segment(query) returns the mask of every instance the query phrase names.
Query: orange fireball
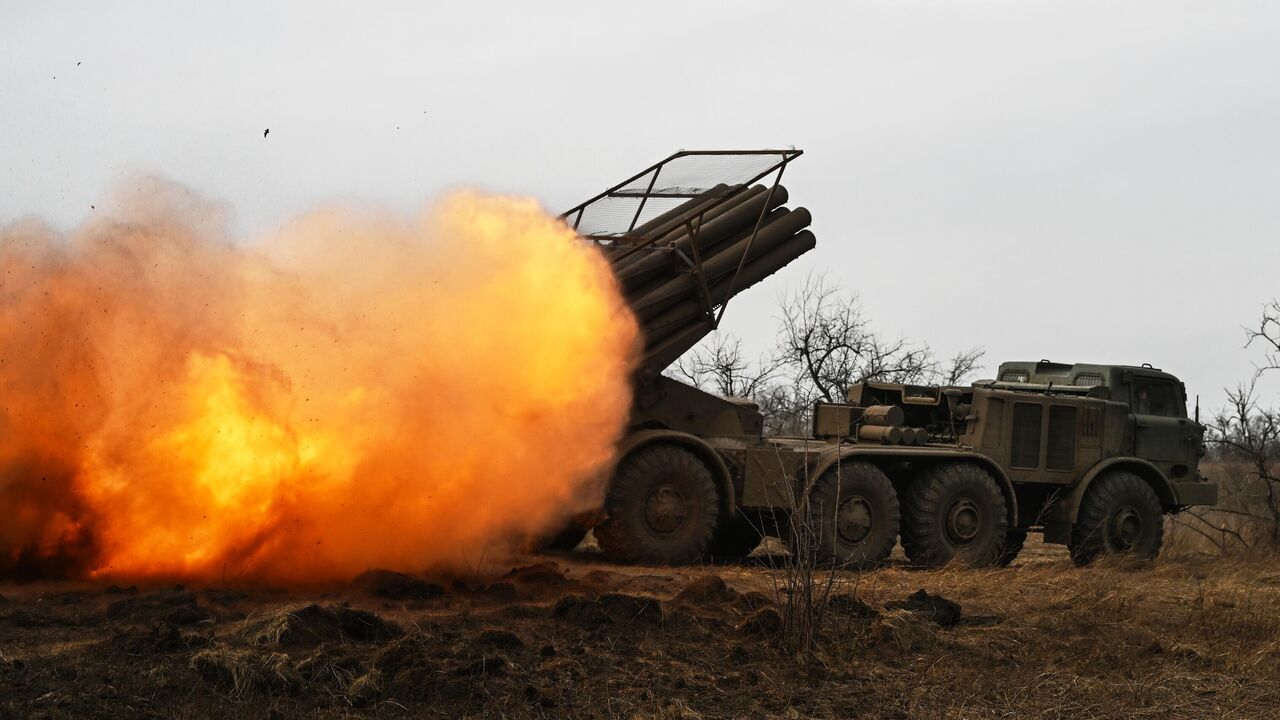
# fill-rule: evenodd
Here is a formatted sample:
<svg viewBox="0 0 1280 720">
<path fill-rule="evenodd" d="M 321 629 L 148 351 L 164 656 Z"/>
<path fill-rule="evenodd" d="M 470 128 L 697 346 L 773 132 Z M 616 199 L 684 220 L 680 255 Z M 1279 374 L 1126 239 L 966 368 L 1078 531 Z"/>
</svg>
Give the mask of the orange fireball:
<svg viewBox="0 0 1280 720">
<path fill-rule="evenodd" d="M 221 229 L 219 209 L 172 185 L 156 184 L 117 208 L 112 220 L 93 222 L 65 236 L 30 220 L 0 231 L 0 576 L 308 583 L 350 577 L 372 566 L 411 571 L 434 565 L 481 566 L 597 503 L 628 412 L 637 330 L 600 255 L 531 200 L 463 192 L 447 196 L 414 222 L 355 207 L 313 211 L 252 246 L 236 244 Z"/>
</svg>

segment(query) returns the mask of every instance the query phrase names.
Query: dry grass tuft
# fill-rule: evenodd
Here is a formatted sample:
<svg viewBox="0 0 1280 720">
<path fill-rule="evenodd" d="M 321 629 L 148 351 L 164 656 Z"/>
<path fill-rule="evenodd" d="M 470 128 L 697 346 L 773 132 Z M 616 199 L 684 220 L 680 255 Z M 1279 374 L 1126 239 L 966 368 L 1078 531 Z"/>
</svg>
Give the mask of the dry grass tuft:
<svg viewBox="0 0 1280 720">
<path fill-rule="evenodd" d="M 303 681 L 286 654 L 274 652 L 263 653 L 250 649 L 220 645 L 200 650 L 191 657 L 190 666 L 205 680 L 234 698 L 243 698 L 254 692 L 297 694 L 303 689 Z"/>
</svg>

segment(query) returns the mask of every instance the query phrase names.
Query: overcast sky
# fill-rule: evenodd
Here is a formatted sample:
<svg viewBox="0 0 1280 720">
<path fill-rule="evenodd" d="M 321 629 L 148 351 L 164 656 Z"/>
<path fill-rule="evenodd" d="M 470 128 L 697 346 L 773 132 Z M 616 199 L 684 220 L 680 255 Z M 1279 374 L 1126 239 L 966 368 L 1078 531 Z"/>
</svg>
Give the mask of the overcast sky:
<svg viewBox="0 0 1280 720">
<path fill-rule="evenodd" d="M 866 312 L 883 331 L 927 341 L 942 353 L 983 344 L 990 374 L 1000 358 L 1155 364 L 1180 375 L 1210 406 L 1249 371 L 1256 354 L 1242 349 L 1245 326 L 1280 289 L 1280 5 L 1260 2 L 1070 2 L 398 3 L 71 3 L 0 0 L 0 224 L 31 213 L 72 228 L 113 185 L 140 171 L 170 177 L 232 207 L 237 234 L 250 240 L 320 201 L 360 197 L 410 212 L 443 190 L 462 184 L 536 196 L 560 211 L 679 148 L 799 147 L 806 152 L 786 178 L 793 200 L 813 211 L 818 249 L 730 305 L 725 325 L 759 348 L 772 340 L 775 296 L 815 268 L 860 293 Z"/>
</svg>

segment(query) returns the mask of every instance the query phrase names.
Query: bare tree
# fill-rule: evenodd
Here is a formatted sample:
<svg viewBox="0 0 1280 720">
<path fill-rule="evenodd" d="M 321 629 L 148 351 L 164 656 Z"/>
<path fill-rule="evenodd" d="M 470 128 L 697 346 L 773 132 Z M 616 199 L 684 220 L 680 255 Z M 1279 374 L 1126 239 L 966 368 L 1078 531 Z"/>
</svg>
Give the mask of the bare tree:
<svg viewBox="0 0 1280 720">
<path fill-rule="evenodd" d="M 1261 524 L 1270 543 L 1280 548 L 1280 436 L 1280 411 L 1261 406 L 1257 399 L 1257 382 L 1265 370 L 1259 369 L 1250 381 L 1228 392 L 1228 406 L 1217 414 L 1209 427 L 1210 439 L 1219 449 L 1218 455 L 1224 463 L 1243 470 L 1224 490 L 1225 502 L 1218 510 L 1232 512 Z"/>
<path fill-rule="evenodd" d="M 877 336 L 863 316 L 856 295 L 843 292 L 821 274 L 809 276 L 802 286 L 780 297 L 779 305 L 781 325 L 778 340 L 778 359 L 795 373 L 796 377 L 815 398 L 831 402 L 841 399 L 849 386 L 857 382 L 873 379 L 915 381 L 933 369 L 935 363 L 927 345 L 915 347 L 903 339 L 887 341 Z"/>
<path fill-rule="evenodd" d="M 1264 347 L 1264 358 L 1248 381 L 1227 392 L 1228 404 L 1209 421 L 1206 438 L 1213 450 L 1212 459 L 1228 473 L 1221 478 L 1219 505 L 1211 509 L 1198 509 L 1179 518 L 1177 522 L 1202 536 L 1221 549 L 1234 545 L 1253 547 L 1261 540 L 1273 548 L 1280 548 L 1280 409 L 1265 406 L 1259 398 L 1259 381 L 1269 373 L 1280 372 L 1280 303 L 1274 301 L 1264 307 L 1261 319 L 1256 328 L 1246 328 L 1247 347 L 1260 342 Z"/>
<path fill-rule="evenodd" d="M 764 357 L 753 363 L 745 358 L 741 340 L 729 335 L 717 333 L 710 338 L 710 343 L 699 347 L 679 360 L 673 370 L 673 376 L 686 381 L 695 386 L 710 389 L 723 397 L 757 397 L 778 371 L 778 363 L 770 357 Z"/>
<path fill-rule="evenodd" d="M 813 401 L 802 386 L 790 380 L 782 382 L 774 382 L 765 387 L 754 398 L 758 404 L 765 420 L 765 433 L 771 435 L 804 435 L 808 433 L 811 420 Z"/>
<path fill-rule="evenodd" d="M 796 435 L 806 434 L 815 401 L 837 402 L 844 399 L 851 384 L 868 381 L 955 385 L 963 382 L 975 372 L 985 352 L 977 347 L 958 353 L 947 362 L 938 361 L 927 343 L 915 344 L 901 337 L 891 340 L 879 335 L 862 313 L 857 294 L 845 291 L 821 274 L 810 274 L 800 287 L 779 297 L 779 327 L 775 351 L 753 362 L 746 360 L 739 339 L 719 334 L 680 361 L 670 373 L 675 377 L 725 396 L 751 397 L 760 405 L 769 434 Z"/>
<path fill-rule="evenodd" d="M 967 350 L 957 352 L 944 369 L 941 375 L 941 384 L 949 386 L 958 386 L 975 374 L 980 367 L 980 362 L 986 355 L 985 349 L 976 346 Z"/>
<path fill-rule="evenodd" d="M 957 353 L 948 363 L 938 361 L 927 343 L 915 344 L 901 337 L 890 340 L 877 334 L 862 314 L 857 295 L 840 289 L 821 274 L 811 274 L 798 289 L 780 298 L 781 325 L 778 342 L 778 358 L 808 390 L 815 400 L 836 401 L 842 399 L 849 386 L 859 382 L 873 381 L 926 384 L 958 384 L 974 372 L 985 353 L 980 347 Z"/>
<path fill-rule="evenodd" d="M 1280 301 L 1274 300 L 1264 307 L 1261 319 L 1256 329 L 1246 329 L 1247 339 L 1246 348 L 1257 341 L 1264 346 L 1264 362 L 1259 368 L 1259 372 L 1264 372 L 1270 370 L 1280 370 Z"/>
</svg>

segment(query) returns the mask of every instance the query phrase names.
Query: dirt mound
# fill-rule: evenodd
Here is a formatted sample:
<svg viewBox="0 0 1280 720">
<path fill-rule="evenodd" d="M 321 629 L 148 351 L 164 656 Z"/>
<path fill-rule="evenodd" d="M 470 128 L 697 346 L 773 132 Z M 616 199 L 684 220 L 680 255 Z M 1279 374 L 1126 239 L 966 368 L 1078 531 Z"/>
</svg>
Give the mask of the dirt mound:
<svg viewBox="0 0 1280 720">
<path fill-rule="evenodd" d="M 404 633 L 398 625 L 384 620 L 373 613 L 337 605 L 325 606 L 313 604 L 298 608 L 278 610 L 246 624 L 239 634 L 252 645 L 265 645 L 272 644 L 291 647 L 307 647 L 326 642 L 380 642 L 398 637 Z"/>
<path fill-rule="evenodd" d="M 134 659 L 149 656 L 193 651 L 211 644 L 208 636 L 191 632 L 181 632 L 176 625 L 168 623 L 159 623 L 148 629 L 130 628 L 119 632 L 100 643 L 100 647 L 108 656 L 123 656 Z"/>
<path fill-rule="evenodd" d="M 32 610 L 17 608 L 0 614 L 0 622 L 18 628 L 32 628 L 71 627 L 82 624 L 77 619 L 60 613 L 40 610 Z"/>
<path fill-rule="evenodd" d="M 495 582 L 485 587 L 482 592 L 485 597 L 498 602 L 508 602 L 516 600 L 519 596 L 518 590 L 515 585 L 509 582 Z"/>
<path fill-rule="evenodd" d="M 723 579 L 719 575 L 709 574 L 695 580 L 680 591 L 673 599 L 678 602 L 697 604 L 715 602 L 731 602 L 737 599 L 738 593 L 729 588 Z"/>
<path fill-rule="evenodd" d="M 876 623 L 872 636 L 875 644 L 893 649 L 896 653 L 921 652 L 932 650 L 937 647 L 940 627 L 924 614 L 902 609 L 889 609 Z"/>
<path fill-rule="evenodd" d="M 465 676 L 486 676 L 504 674 L 512 663 L 502 654 L 483 654 L 459 664 L 454 671 L 456 675 Z"/>
<path fill-rule="evenodd" d="M 347 689 L 346 698 L 353 707 L 364 707 L 371 704 L 381 696 L 383 691 L 383 677 L 379 671 L 373 670 L 358 677 L 351 682 Z"/>
<path fill-rule="evenodd" d="M 837 594 L 828 599 L 828 609 L 835 614 L 846 617 L 868 619 L 873 619 L 879 616 L 879 612 L 866 603 L 852 595 L 846 594 Z"/>
<path fill-rule="evenodd" d="M 323 688 L 336 692 L 343 692 L 353 679 L 364 674 L 369 666 L 369 654 L 372 647 L 365 645 L 326 643 L 305 654 L 293 665 L 301 678 L 309 685 Z"/>
<path fill-rule="evenodd" d="M 753 590 L 740 594 L 735 604 L 748 612 L 752 612 L 760 608 L 774 605 L 774 597 L 762 592 Z"/>
<path fill-rule="evenodd" d="M 384 646 L 374 655 L 371 665 L 373 670 L 377 671 L 381 689 L 391 696 L 411 701 L 420 701 L 428 698 L 436 678 L 440 673 L 439 664 L 453 656 L 451 649 L 438 642 L 419 633 L 409 633 Z"/>
<path fill-rule="evenodd" d="M 590 629 L 615 624 L 658 624 L 662 622 L 664 615 L 660 602 L 652 598 L 616 593 L 609 593 L 596 597 L 577 595 L 568 595 L 561 598 L 552 609 L 552 618 Z"/>
<path fill-rule="evenodd" d="M 175 625 L 185 626 L 214 621 L 214 614 L 198 604 L 196 595 L 182 586 L 175 586 L 174 588 L 143 594 L 128 594 L 125 598 L 112 602 L 106 609 L 107 618 L 114 621 L 149 623 L 159 621 Z"/>
<path fill-rule="evenodd" d="M 525 642 L 517 635 L 511 631 L 496 629 L 482 631 L 475 641 L 474 645 L 500 650 L 511 650 L 525 647 Z"/>
<path fill-rule="evenodd" d="M 903 600 L 886 603 L 885 608 L 889 610 L 905 610 L 919 615 L 930 620 L 941 627 L 953 627 L 961 620 L 961 606 L 957 603 L 939 595 L 931 595 L 923 589 L 919 590 Z"/>
<path fill-rule="evenodd" d="M 565 571 L 556 564 L 551 562 L 542 562 L 513 569 L 506 574 L 505 579 L 511 582 L 524 585 L 529 585 L 559 587 L 570 584 L 569 580 L 565 575 Z"/>
<path fill-rule="evenodd" d="M 758 609 L 750 614 L 735 626 L 735 630 L 740 634 L 762 636 L 774 636 L 780 632 L 782 625 L 781 616 L 776 608 L 772 606 L 766 606 Z"/>
<path fill-rule="evenodd" d="M 202 679 L 234 698 L 243 698 L 253 692 L 280 693 L 295 695 L 301 692 L 304 684 L 301 676 L 290 662 L 288 655 L 276 652 L 264 653 L 251 648 L 236 648 L 224 645 L 217 645 L 199 651 L 192 656 L 190 666 Z"/>
<path fill-rule="evenodd" d="M 352 584 L 357 589 L 375 596 L 395 600 L 423 600 L 436 598 L 444 595 L 445 590 L 442 585 L 403 573 L 379 569 L 373 569 L 365 572 L 355 578 Z"/>
<path fill-rule="evenodd" d="M 623 584 L 627 578 L 625 574 L 599 569 L 595 569 L 590 571 L 581 577 L 580 584 L 594 588 L 616 588 Z"/>
<path fill-rule="evenodd" d="M 408 633 L 379 648 L 373 659 L 373 666 L 387 676 L 393 676 L 405 670 L 430 664 L 437 659 L 448 656 L 450 652 L 448 648 L 431 641 L 425 636 L 419 633 Z"/>
</svg>

